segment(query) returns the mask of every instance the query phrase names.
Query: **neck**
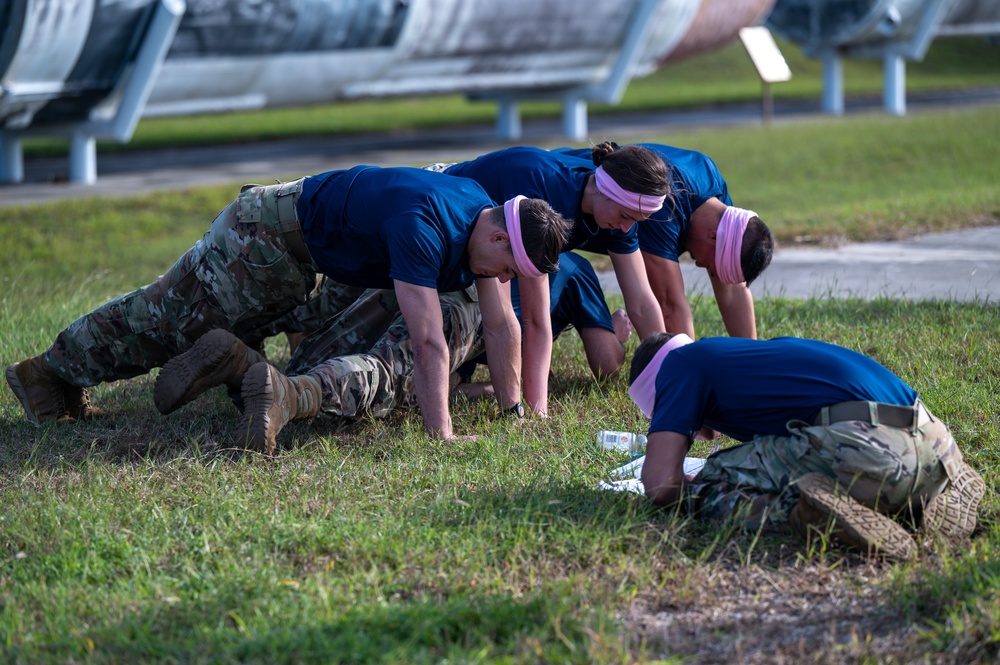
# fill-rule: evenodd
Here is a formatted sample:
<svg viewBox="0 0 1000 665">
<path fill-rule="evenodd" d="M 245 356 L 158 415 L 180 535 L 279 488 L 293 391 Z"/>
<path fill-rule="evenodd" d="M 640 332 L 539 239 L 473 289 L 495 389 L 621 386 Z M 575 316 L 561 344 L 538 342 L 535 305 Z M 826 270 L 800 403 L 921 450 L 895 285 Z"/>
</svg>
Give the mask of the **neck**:
<svg viewBox="0 0 1000 665">
<path fill-rule="evenodd" d="M 593 215 L 594 202 L 594 198 L 600 193 L 596 184 L 596 179 L 594 175 L 590 175 L 587 180 L 583 193 L 581 201 L 581 212 L 588 215 Z"/>
<path fill-rule="evenodd" d="M 691 214 L 689 233 L 701 233 L 712 232 L 717 230 L 727 206 L 726 204 L 716 197 L 712 197 L 706 201 Z"/>
<path fill-rule="evenodd" d="M 494 224 L 493 216 L 498 210 L 502 217 L 503 212 L 503 208 L 492 208 L 481 211 L 473 228 L 468 241 L 466 251 L 470 258 L 474 258 L 479 252 L 479 248 L 488 245 L 493 230 Z"/>
</svg>

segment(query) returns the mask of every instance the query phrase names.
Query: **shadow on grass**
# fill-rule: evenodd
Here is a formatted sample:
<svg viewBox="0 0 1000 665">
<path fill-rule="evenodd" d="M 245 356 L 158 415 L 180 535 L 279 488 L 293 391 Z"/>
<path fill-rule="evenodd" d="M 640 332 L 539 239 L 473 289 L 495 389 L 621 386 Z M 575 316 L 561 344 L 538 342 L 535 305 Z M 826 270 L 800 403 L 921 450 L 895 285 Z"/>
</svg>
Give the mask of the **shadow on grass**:
<svg viewBox="0 0 1000 665">
<path fill-rule="evenodd" d="M 148 604 L 116 622 L 98 623 L 85 634 L 58 638 L 43 647 L 47 654 L 96 658 L 99 662 L 268 663 L 332 662 L 339 663 L 417 663 L 460 662 L 472 655 L 537 663 L 544 650 L 546 662 L 588 662 L 586 646 L 593 633 L 592 625 L 606 622 L 591 619 L 596 612 L 579 608 L 578 599 L 560 594 L 533 594 L 529 596 L 462 594 L 440 597 L 427 596 L 402 602 L 361 604 L 354 606 L 316 604 L 317 597 L 300 593 L 293 586 L 230 587 L 203 599 L 171 598 Z M 25 649 L 16 640 L 8 656 L 31 656 L 37 644 Z M 283 616 L 255 616 L 256 611 L 272 612 L 280 606 Z"/>
</svg>

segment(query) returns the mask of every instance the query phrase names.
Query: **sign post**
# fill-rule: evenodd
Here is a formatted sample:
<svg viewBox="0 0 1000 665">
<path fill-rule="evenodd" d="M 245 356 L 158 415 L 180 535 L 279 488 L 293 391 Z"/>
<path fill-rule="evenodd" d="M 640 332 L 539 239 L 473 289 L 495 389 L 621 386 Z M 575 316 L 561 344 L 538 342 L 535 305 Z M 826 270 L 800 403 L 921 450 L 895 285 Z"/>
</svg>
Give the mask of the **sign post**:
<svg viewBox="0 0 1000 665">
<path fill-rule="evenodd" d="M 752 26 L 743 28 L 739 31 L 739 36 L 755 67 L 762 81 L 762 110 L 764 123 L 769 123 L 773 117 L 773 98 L 771 90 L 771 83 L 790 80 L 791 72 L 773 37 L 768 29 L 763 26 Z"/>
</svg>

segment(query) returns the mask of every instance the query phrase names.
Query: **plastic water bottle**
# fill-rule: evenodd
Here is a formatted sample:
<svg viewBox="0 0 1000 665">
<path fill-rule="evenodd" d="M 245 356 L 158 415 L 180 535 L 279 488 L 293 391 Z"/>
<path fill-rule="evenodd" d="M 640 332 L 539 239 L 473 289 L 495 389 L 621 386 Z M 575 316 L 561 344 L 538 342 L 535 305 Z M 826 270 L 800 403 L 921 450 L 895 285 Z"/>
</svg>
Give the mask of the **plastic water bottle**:
<svg viewBox="0 0 1000 665">
<path fill-rule="evenodd" d="M 637 434 L 630 432 L 603 430 L 598 432 L 596 438 L 598 447 L 609 450 L 628 452 L 633 456 L 640 456 L 644 454 L 647 440 L 646 436 L 642 434 Z"/>
</svg>

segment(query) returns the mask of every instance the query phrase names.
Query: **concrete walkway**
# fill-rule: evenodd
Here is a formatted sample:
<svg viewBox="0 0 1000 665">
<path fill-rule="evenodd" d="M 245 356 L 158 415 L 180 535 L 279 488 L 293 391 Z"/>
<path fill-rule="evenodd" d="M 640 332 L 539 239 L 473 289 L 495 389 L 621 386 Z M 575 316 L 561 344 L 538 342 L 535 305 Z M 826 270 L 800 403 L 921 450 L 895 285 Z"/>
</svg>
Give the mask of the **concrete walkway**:
<svg viewBox="0 0 1000 665">
<path fill-rule="evenodd" d="M 751 287 L 755 298 L 774 296 L 794 298 L 840 298 L 855 297 L 865 299 L 881 297 L 916 300 L 951 300 L 996 305 L 1000 302 L 1000 226 L 920 236 L 905 241 L 852 244 L 833 249 L 817 248 L 776 249 L 771 265 Z M 712 290 L 706 272 L 689 261 L 681 261 L 687 294 L 711 294 Z M 600 274 L 606 292 L 620 292 L 613 273 Z"/>
</svg>

